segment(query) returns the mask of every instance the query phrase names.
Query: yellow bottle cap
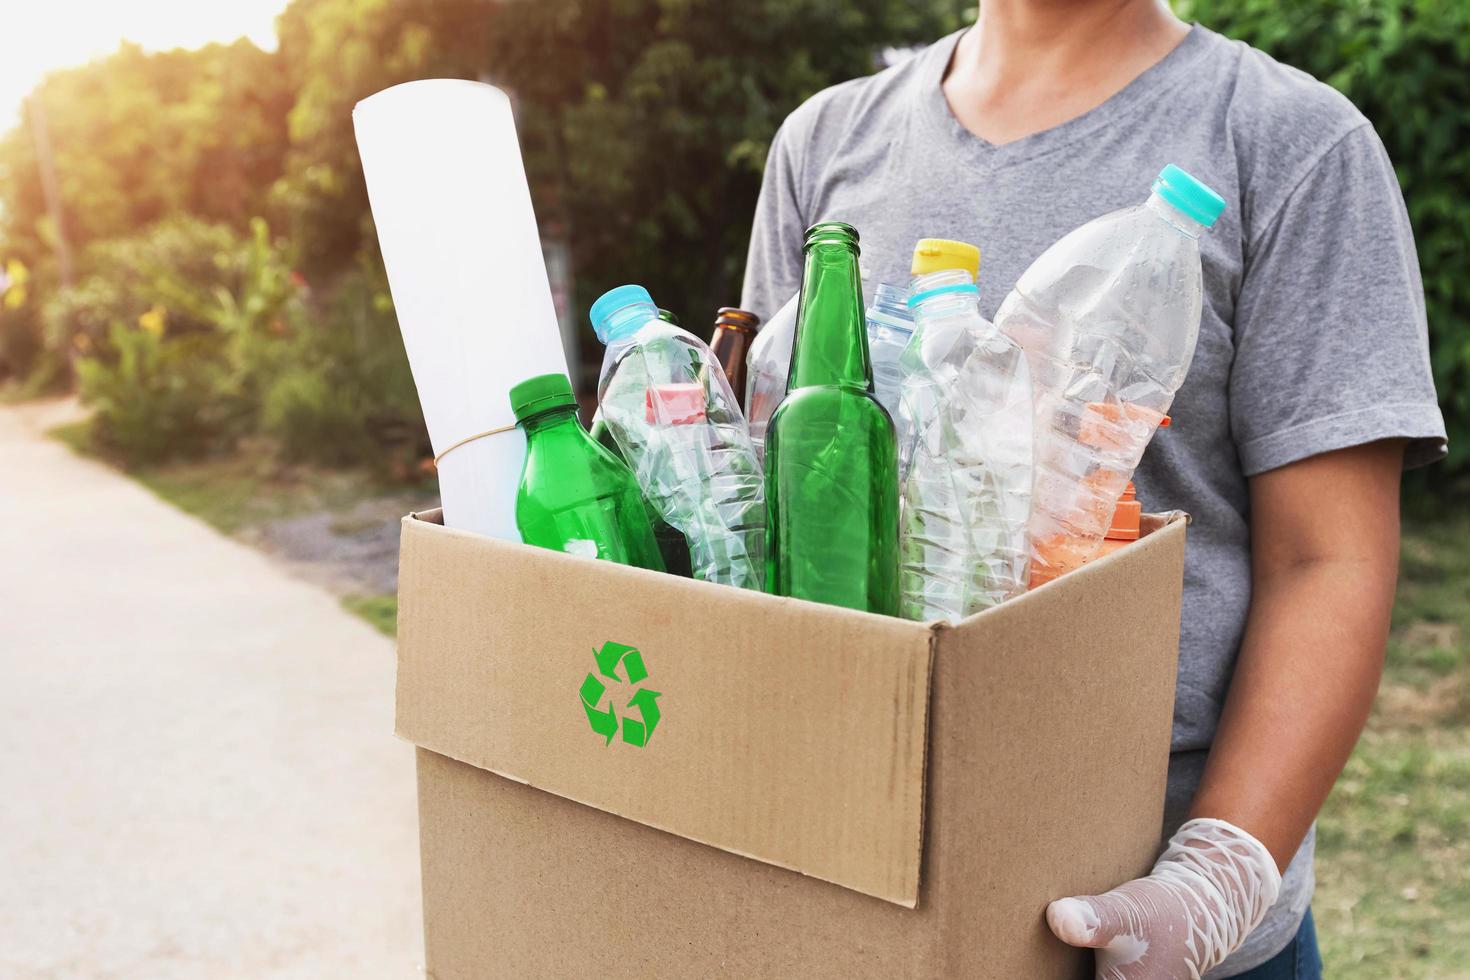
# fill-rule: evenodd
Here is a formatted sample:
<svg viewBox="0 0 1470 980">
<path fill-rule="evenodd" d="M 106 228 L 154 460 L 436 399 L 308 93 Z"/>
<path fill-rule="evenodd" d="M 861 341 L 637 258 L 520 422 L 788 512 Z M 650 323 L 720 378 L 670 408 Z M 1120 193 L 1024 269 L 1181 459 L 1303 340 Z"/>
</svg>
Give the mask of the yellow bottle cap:
<svg viewBox="0 0 1470 980">
<path fill-rule="evenodd" d="M 972 244 L 956 241 L 937 239 L 923 239 L 918 242 L 914 249 L 911 271 L 912 277 L 948 270 L 963 270 L 969 273 L 973 281 L 977 280 L 981 257 L 980 249 Z"/>
</svg>

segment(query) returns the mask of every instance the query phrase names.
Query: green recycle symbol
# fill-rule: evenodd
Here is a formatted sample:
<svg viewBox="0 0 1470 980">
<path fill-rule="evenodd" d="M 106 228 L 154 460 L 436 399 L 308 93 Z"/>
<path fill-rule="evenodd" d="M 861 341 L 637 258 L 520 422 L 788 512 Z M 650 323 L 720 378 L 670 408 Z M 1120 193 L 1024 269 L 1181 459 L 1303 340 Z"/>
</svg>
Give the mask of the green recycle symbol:
<svg viewBox="0 0 1470 980">
<path fill-rule="evenodd" d="M 637 686 L 648 677 L 640 650 L 633 647 L 609 641 L 593 652 L 598 672 L 588 672 L 580 688 L 581 701 L 592 730 L 605 738 L 609 746 L 620 728 L 614 696 L 609 695 L 607 707 L 600 707 L 608 689 L 599 674 L 617 684 L 624 682 L 618 673 L 619 664 L 623 666 L 628 684 L 637 687 L 625 707 L 637 710 L 639 718 L 630 717 L 627 711 L 622 719 L 622 741 L 637 747 L 645 747 L 661 717 L 657 699 L 663 695 L 659 692 Z"/>
</svg>

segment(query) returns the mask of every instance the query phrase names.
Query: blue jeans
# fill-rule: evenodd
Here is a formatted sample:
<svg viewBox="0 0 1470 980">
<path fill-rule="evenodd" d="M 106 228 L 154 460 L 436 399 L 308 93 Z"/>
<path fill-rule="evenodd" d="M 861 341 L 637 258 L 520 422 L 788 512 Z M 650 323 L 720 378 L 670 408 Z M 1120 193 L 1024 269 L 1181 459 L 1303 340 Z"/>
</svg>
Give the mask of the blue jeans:
<svg viewBox="0 0 1470 980">
<path fill-rule="evenodd" d="M 1283 951 L 1267 963 L 1236 977 L 1235 980 L 1322 980 L 1322 967 L 1312 914 L 1309 909 L 1297 935 Z"/>
</svg>

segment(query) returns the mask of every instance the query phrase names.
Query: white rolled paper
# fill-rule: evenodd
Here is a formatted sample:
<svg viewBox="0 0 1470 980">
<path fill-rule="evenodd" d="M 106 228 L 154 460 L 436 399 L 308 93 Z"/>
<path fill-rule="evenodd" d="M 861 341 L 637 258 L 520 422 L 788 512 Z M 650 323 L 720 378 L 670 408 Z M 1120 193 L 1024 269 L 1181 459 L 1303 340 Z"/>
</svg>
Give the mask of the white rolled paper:
<svg viewBox="0 0 1470 980">
<path fill-rule="evenodd" d="M 568 371 L 509 98 L 496 87 L 464 80 L 438 79 L 397 84 L 358 103 L 352 115 L 373 215 L 401 331 L 435 453 L 444 454 L 437 467 L 446 525 L 509 540 L 519 540 L 513 509 L 526 446 L 507 399 L 510 387 L 534 375 Z M 479 434 L 505 428 L 504 432 L 452 446 Z"/>
</svg>

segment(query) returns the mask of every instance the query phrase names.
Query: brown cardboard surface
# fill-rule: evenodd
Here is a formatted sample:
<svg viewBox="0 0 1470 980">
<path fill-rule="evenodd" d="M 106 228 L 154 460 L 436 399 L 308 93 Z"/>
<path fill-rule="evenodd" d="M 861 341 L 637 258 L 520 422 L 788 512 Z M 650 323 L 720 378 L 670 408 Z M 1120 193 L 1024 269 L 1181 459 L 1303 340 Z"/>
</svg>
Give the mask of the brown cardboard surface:
<svg viewBox="0 0 1470 980">
<path fill-rule="evenodd" d="M 436 980 L 587 977 L 611 980 L 682 980 L 705 977 L 834 980 L 935 977 L 931 918 L 879 899 L 705 846 L 513 782 L 421 749 L 419 764 L 427 975 Z M 792 810 L 787 817 L 794 825 L 802 816 Z"/>
<path fill-rule="evenodd" d="M 1076 956 L 1052 938 L 1043 921 L 1045 905 L 1059 896 L 1097 893 L 1147 871 L 1159 851 L 1176 675 L 1185 527 L 1182 520 L 1109 557 L 938 635 L 931 698 L 930 785 L 925 864 L 926 897 L 967 938 L 942 945 L 940 975 L 957 977 L 1063 977 Z"/>
<path fill-rule="evenodd" d="M 409 545 L 413 525 L 405 527 L 399 730 L 425 748 L 418 753 L 427 959 L 430 976 L 459 977 L 598 975 L 600 979 L 694 976 L 1084 980 L 1090 957 L 1050 938 L 1041 915 L 1048 900 L 1099 891 L 1145 871 L 1158 849 L 1176 663 L 1184 532 L 1182 519 L 1137 544 L 960 626 L 931 628 L 680 581 L 459 535 L 442 529 Z M 505 693 L 486 694 L 497 668 L 463 663 L 561 657 L 544 646 L 514 647 L 492 637 L 513 623 L 570 631 L 588 646 L 575 621 L 613 622 L 646 631 L 651 684 L 665 664 L 741 644 L 742 629 L 791 661 L 823 656 L 852 644 L 880 663 L 887 658 L 931 664 L 921 885 L 915 910 L 659 831 L 668 817 L 628 819 L 572 801 L 607 788 L 592 774 L 549 767 L 562 781 L 589 780 L 557 796 L 494 774 L 468 755 L 576 751 L 571 735 L 522 744 L 475 719 L 491 703 L 505 711 Z M 824 808 L 831 802 L 801 793 L 789 777 L 746 783 L 737 749 L 681 721 L 680 736 L 727 754 L 640 775 L 635 762 L 624 763 L 642 786 L 690 779 L 722 804 L 756 815 L 716 826 L 760 826 L 812 849 L 849 847 L 810 823 L 869 826 Z M 843 705 L 860 700 L 879 729 L 911 711 L 902 700 L 880 706 L 848 688 L 840 698 L 813 689 L 833 680 L 780 668 L 792 704 L 814 697 L 831 713 L 825 727 L 853 725 Z M 890 767 L 892 737 L 838 745 L 804 729 L 798 745 L 829 747 L 829 766 L 848 772 L 844 752 L 874 753 Z M 487 589 L 497 577 L 518 594 L 522 617 L 496 617 L 494 590 L 478 606 L 461 590 L 467 579 Z M 870 759 L 868 780 L 842 806 L 893 805 L 890 787 L 914 784 L 878 774 Z M 624 589 L 639 618 L 617 606 L 575 598 L 585 588 L 603 594 Z M 689 665 L 667 668 L 687 693 L 695 684 L 724 682 Z M 825 778 L 802 751 L 766 757 L 779 767 L 790 757 L 806 778 Z M 671 730 L 660 727 L 647 748 L 594 745 L 603 755 L 647 753 Z M 663 799 L 683 818 L 709 817 L 676 794 Z M 550 723 L 523 706 L 506 728 Z M 884 672 L 861 660 L 862 683 L 886 683 Z M 730 774 L 748 795 L 738 800 L 720 787 Z M 420 617 L 446 617 L 455 628 L 428 629 Z M 478 568 L 477 562 L 494 553 L 496 572 Z M 924 640 L 925 656 L 910 650 L 915 632 Z M 454 593 L 454 601 L 436 601 L 427 592 Z"/>
<path fill-rule="evenodd" d="M 437 753 L 642 823 L 911 907 L 917 899 L 930 655 L 929 633 L 923 625 L 725 588 L 471 535 L 419 520 L 405 520 L 401 554 L 397 728 L 402 736 Z M 611 745 L 591 728 L 578 691 L 589 673 L 617 698 L 619 716 L 632 689 L 626 660 L 606 675 L 595 657 L 608 641 L 637 648 L 660 713 L 652 737 L 641 748 L 615 737 Z"/>
</svg>

